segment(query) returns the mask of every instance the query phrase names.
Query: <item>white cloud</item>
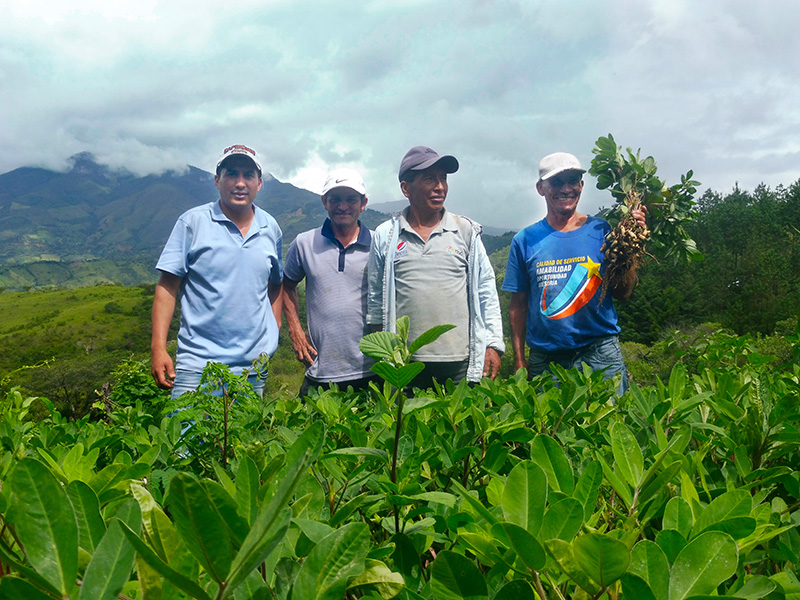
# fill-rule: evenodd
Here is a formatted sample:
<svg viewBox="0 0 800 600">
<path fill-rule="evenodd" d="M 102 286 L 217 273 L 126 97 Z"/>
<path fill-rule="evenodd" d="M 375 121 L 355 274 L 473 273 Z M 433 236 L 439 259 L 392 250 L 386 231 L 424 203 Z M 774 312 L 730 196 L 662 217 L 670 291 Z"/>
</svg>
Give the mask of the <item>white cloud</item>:
<svg viewBox="0 0 800 600">
<path fill-rule="evenodd" d="M 87 149 L 108 163 L 144 173 L 191 164 L 211 171 L 221 147 L 241 141 L 255 146 L 265 157 L 265 168 L 279 178 L 317 191 L 327 169 L 348 164 L 362 170 L 374 203 L 401 199 L 395 172 L 405 150 L 420 143 L 457 156 L 463 168 L 451 178 L 449 205 L 487 224 L 514 227 L 543 217 L 543 206 L 533 186 L 538 158 L 555 150 L 571 151 L 588 164 L 595 139 L 612 131 L 619 142 L 655 156 L 662 174 L 672 180 L 691 168 L 704 185 L 725 192 L 738 181 L 741 186 L 789 184 L 798 178 L 800 118 L 800 45 L 793 30 L 794 0 L 773 0 L 756 6 L 741 1 L 631 0 L 548 2 L 541 0 L 456 0 L 353 3 L 317 0 L 244 1 L 224 6 L 210 2 L 139 0 L 113 3 L 78 0 L 71 2 L 17 2 L 10 6 L 0 24 L 0 173 L 23 165 L 64 166 L 68 156 Z M 588 212 L 610 201 L 588 181 L 581 206 Z"/>
</svg>

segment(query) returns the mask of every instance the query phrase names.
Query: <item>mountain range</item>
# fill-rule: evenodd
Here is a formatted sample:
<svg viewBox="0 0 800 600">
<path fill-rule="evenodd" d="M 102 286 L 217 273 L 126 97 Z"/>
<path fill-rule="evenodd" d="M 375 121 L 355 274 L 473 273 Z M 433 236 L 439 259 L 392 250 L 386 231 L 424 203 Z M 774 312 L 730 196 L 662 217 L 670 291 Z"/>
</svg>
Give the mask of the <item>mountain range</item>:
<svg viewBox="0 0 800 600">
<path fill-rule="evenodd" d="M 15 289 L 55 285 L 77 286 L 108 282 L 131 285 L 156 280 L 154 264 L 178 216 L 189 208 L 218 199 L 213 174 L 190 166 L 183 172 L 171 172 L 141 177 L 123 170 L 114 170 L 98 163 L 90 153 L 79 153 L 70 158 L 71 167 L 66 173 L 27 166 L 0 175 L 0 288 Z M 284 250 L 298 233 L 319 225 L 326 215 L 318 194 L 284 183 L 266 173 L 255 203 L 276 218 L 284 233 Z M 372 228 L 386 219 L 386 213 L 397 209 L 402 203 L 392 202 L 377 206 L 385 213 L 368 208 L 362 215 L 362 222 Z"/>
</svg>

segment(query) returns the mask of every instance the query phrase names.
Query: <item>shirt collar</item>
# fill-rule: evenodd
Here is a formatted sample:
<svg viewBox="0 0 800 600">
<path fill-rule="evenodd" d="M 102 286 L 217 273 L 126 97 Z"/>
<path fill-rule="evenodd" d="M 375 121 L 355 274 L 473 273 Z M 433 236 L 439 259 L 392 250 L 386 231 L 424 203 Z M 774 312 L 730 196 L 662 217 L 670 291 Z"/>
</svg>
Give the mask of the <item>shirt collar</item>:
<svg viewBox="0 0 800 600">
<path fill-rule="evenodd" d="M 358 223 L 359 227 L 359 233 L 357 238 L 351 245 L 359 245 L 369 248 L 371 244 L 371 234 L 368 228 L 363 225 L 359 219 Z M 326 218 L 321 229 L 321 234 L 327 239 L 340 246 L 342 246 L 338 239 L 336 239 L 331 223 L 330 218 Z"/>
<path fill-rule="evenodd" d="M 443 208 L 443 213 L 440 222 L 432 232 L 433 233 L 445 231 L 454 231 L 458 230 L 458 225 L 452 214 L 448 212 L 446 208 Z M 407 218 L 410 212 L 410 206 L 406 206 L 400 213 L 399 222 L 401 229 L 412 230 Z"/>
<path fill-rule="evenodd" d="M 223 222 L 221 221 L 233 222 L 223 213 L 221 206 L 221 200 L 218 199 L 212 206 L 211 211 L 213 220 Z M 261 229 L 268 225 L 266 214 L 262 211 L 256 209 L 258 208 L 253 204 L 254 214 L 254 223 L 257 229 Z"/>
</svg>

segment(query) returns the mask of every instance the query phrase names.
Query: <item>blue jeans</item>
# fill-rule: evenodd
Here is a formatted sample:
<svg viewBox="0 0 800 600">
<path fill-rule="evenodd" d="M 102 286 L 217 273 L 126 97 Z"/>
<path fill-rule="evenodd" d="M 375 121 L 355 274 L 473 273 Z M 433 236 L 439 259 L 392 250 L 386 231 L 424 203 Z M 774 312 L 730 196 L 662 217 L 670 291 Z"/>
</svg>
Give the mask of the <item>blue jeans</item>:
<svg viewBox="0 0 800 600">
<path fill-rule="evenodd" d="M 177 369 L 176 376 L 171 393 L 171 398 L 176 399 L 184 393 L 194 391 L 200 386 L 201 373 Z M 252 385 L 254 390 L 259 396 L 263 396 L 266 374 L 261 377 L 256 373 L 251 373 L 248 377 L 248 382 Z M 222 395 L 221 391 L 217 390 L 213 395 Z"/>
<path fill-rule="evenodd" d="M 582 363 L 586 363 L 594 370 L 604 370 L 604 379 L 613 378 L 619 372 L 623 376 L 616 393 L 621 396 L 628 388 L 628 377 L 618 338 L 616 335 L 599 338 L 589 345 L 579 348 L 561 351 L 545 352 L 530 347 L 528 361 L 528 378 L 550 371 L 550 364 L 554 363 L 566 369 L 576 368 L 581 369 Z"/>
</svg>

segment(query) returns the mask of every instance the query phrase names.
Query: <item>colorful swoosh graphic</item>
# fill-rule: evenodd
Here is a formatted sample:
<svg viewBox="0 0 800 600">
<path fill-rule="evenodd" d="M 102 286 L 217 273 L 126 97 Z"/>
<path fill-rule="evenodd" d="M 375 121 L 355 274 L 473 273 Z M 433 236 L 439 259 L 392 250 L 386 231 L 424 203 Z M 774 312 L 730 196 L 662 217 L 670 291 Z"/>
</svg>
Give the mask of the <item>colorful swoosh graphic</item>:
<svg viewBox="0 0 800 600">
<path fill-rule="evenodd" d="M 602 279 L 599 274 L 600 265 L 587 258 L 587 261 L 578 264 L 573 270 L 567 282 L 558 295 L 551 301 L 549 306 L 546 305 L 546 297 L 547 285 L 543 288 L 541 296 L 541 313 L 549 319 L 559 319 L 572 315 L 582 308 L 593 296 L 602 283 Z"/>
</svg>

